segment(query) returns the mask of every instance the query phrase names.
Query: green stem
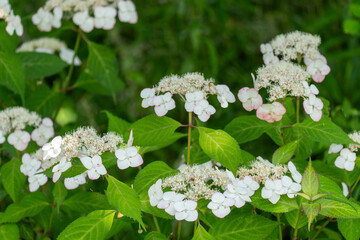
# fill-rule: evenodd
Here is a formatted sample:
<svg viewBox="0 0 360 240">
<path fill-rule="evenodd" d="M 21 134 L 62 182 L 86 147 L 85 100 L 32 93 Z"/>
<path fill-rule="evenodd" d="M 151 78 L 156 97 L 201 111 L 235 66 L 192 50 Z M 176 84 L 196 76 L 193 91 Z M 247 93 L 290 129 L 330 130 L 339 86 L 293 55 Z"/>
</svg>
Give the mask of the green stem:
<svg viewBox="0 0 360 240">
<path fill-rule="evenodd" d="M 301 212 L 300 211 L 299 209 L 297 212 L 296 221 L 296 225 L 294 229 L 293 240 L 297 240 L 298 239 L 297 234 L 298 236 L 298 228 L 299 216 Z"/>
<path fill-rule="evenodd" d="M 351 192 L 350 190 L 351 194 L 355 189 L 360 180 L 360 176 L 359 176 L 354 184 L 351 188 Z"/>
<path fill-rule="evenodd" d="M 192 112 L 189 112 L 188 116 L 188 120 L 189 124 L 188 125 L 188 138 L 187 155 L 187 165 L 190 165 L 190 158 L 191 142 L 191 131 L 192 125 L 191 127 L 192 123 Z"/>
<path fill-rule="evenodd" d="M 282 231 L 281 224 L 280 215 L 278 212 L 277 216 L 277 220 L 279 224 L 279 240 L 282 240 Z"/>
<path fill-rule="evenodd" d="M 298 97 L 296 101 L 297 101 L 296 104 L 296 120 L 298 124 L 300 120 L 300 115 L 299 117 L 300 113 L 300 98 Z"/>
<path fill-rule="evenodd" d="M 77 35 L 76 41 L 74 49 L 74 53 L 70 67 L 66 78 L 64 83 L 63 90 L 64 88 L 63 94 L 57 109 L 53 117 L 55 120 L 57 115 L 58 114 L 63 102 L 65 98 L 67 89 L 69 85 L 73 72 L 75 59 L 77 55 L 80 43 L 81 37 L 81 29 L 79 29 Z"/>
<path fill-rule="evenodd" d="M 153 219 L 157 230 L 160 234 L 161 232 L 160 227 L 157 219 L 156 216 L 153 215 Z"/>
<path fill-rule="evenodd" d="M 51 231 L 52 224 L 55 212 L 56 204 L 55 200 L 54 200 L 52 208 L 50 217 L 49 221 L 49 225 L 48 223 L 47 227 L 44 232 L 44 233 L 45 238 L 47 234 L 50 230 Z"/>
<path fill-rule="evenodd" d="M 178 226 L 177 236 L 177 240 L 180 240 L 181 236 L 182 221 L 179 221 Z"/>
<path fill-rule="evenodd" d="M 318 235 L 322 232 L 325 227 L 329 224 L 330 220 L 327 220 L 318 230 L 315 234 L 311 240 L 315 240 Z"/>
</svg>

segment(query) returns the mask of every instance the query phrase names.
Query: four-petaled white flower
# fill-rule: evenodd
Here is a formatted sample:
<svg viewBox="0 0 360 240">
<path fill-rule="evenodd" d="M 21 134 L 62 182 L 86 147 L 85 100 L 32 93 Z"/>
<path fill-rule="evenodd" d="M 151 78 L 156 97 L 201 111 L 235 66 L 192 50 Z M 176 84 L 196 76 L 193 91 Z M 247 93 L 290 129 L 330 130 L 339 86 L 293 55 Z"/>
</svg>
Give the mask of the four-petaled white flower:
<svg viewBox="0 0 360 240">
<path fill-rule="evenodd" d="M 151 186 L 148 191 L 148 192 L 150 203 L 151 206 L 155 206 L 159 204 L 159 203 L 162 199 L 164 194 L 162 190 L 162 180 L 160 179 L 158 179 L 156 183 Z"/>
<path fill-rule="evenodd" d="M 86 156 L 85 157 L 81 157 L 80 160 L 85 167 L 86 168 L 88 169 L 87 172 L 89 179 L 94 180 L 98 179 L 101 176 L 99 175 L 104 175 L 108 172 L 102 163 L 102 160 L 100 156 L 99 155 L 95 155 L 95 156 L 91 158 Z"/>
<path fill-rule="evenodd" d="M 133 146 L 132 146 L 125 149 L 117 149 L 115 152 L 116 157 L 118 158 L 117 163 L 117 167 L 118 165 L 119 169 L 125 169 L 129 167 L 135 167 L 140 166 L 143 162 L 143 160 L 141 156 L 138 152 L 137 148 Z"/>
<path fill-rule="evenodd" d="M 129 0 L 123 0 L 118 2 L 118 15 L 119 19 L 121 22 L 125 22 L 132 23 L 132 24 L 137 23 L 138 19 L 138 17 L 135 6 L 133 2 Z"/>
<path fill-rule="evenodd" d="M 35 174 L 37 172 L 41 165 L 41 163 L 38 159 L 34 158 L 30 158 L 32 157 L 27 153 L 25 153 L 22 157 L 22 163 L 20 167 L 20 171 L 25 175 L 27 176 L 31 176 Z"/>
<path fill-rule="evenodd" d="M 225 195 L 219 192 L 217 192 L 213 194 L 211 198 L 211 202 L 206 206 L 210 209 L 211 209 L 214 215 L 220 218 L 223 218 L 229 214 L 231 210 L 229 208 L 235 204 L 235 200 L 231 198 L 224 196 Z"/>
<path fill-rule="evenodd" d="M 309 97 L 310 94 L 314 94 L 315 95 L 319 94 L 319 90 L 317 88 L 314 84 L 312 84 L 309 86 L 308 82 L 304 81 L 302 83 L 305 89 L 305 95 Z"/>
<path fill-rule="evenodd" d="M 49 11 L 45 11 L 43 8 L 39 8 L 36 14 L 32 16 L 32 22 L 37 26 L 40 31 L 49 32 L 51 31 L 53 24 L 53 16 Z M 56 26 L 56 23 L 55 24 Z"/>
<path fill-rule="evenodd" d="M 279 62 L 279 58 L 276 56 L 271 52 L 267 53 L 263 55 L 263 60 L 265 65 L 275 64 Z"/>
<path fill-rule="evenodd" d="M 31 134 L 31 138 L 36 142 L 38 146 L 42 146 L 46 143 L 47 143 L 50 138 L 54 136 L 54 133 L 53 124 L 52 120 L 48 118 L 44 118 L 42 121 L 42 124 L 37 128 L 33 130 Z"/>
<path fill-rule="evenodd" d="M 10 15 L 6 18 L 7 22 L 6 31 L 10 34 L 8 35 L 13 35 L 14 31 L 15 31 L 18 36 L 22 36 L 23 32 L 23 27 L 21 23 L 21 19 L 20 16 L 16 15 L 14 15 L 12 11 L 11 11 Z"/>
<path fill-rule="evenodd" d="M 285 113 L 286 113 L 286 109 L 285 108 L 281 103 L 277 102 L 273 102 L 272 104 L 264 104 L 259 107 L 256 112 L 256 116 L 260 119 L 264 120 L 270 123 L 274 122 L 275 121 L 280 121 Z"/>
<path fill-rule="evenodd" d="M 292 177 L 296 183 L 301 183 L 302 177 L 302 175 L 297 171 L 296 167 L 291 160 L 290 162 L 289 160 L 288 165 L 287 165 Z"/>
<path fill-rule="evenodd" d="M 179 221 L 185 220 L 189 222 L 192 222 L 196 220 L 198 216 L 198 213 L 196 209 L 198 203 L 192 200 L 183 200 L 185 201 L 181 201 L 174 203 L 175 215 L 175 219 Z"/>
<path fill-rule="evenodd" d="M 273 49 L 271 45 L 268 43 L 266 44 L 261 44 L 260 46 L 260 50 L 262 54 L 271 53 L 273 53 Z"/>
<path fill-rule="evenodd" d="M 157 205 L 158 208 L 163 209 L 169 214 L 173 216 L 175 215 L 176 211 L 174 207 L 174 203 L 182 201 L 185 197 L 185 195 L 180 193 L 177 193 L 173 191 L 169 191 L 164 193 L 162 198 L 158 204 Z"/>
<path fill-rule="evenodd" d="M 232 178 L 232 183 L 228 184 L 227 189 L 224 193 L 224 196 L 230 198 L 234 199 L 235 203 L 233 204 L 238 208 L 240 208 L 245 205 L 245 202 L 251 202 L 250 196 L 252 196 L 256 190 L 260 187 L 258 183 L 251 178 L 250 176 L 246 176 L 243 180 Z"/>
<path fill-rule="evenodd" d="M 149 107 L 150 106 L 154 106 L 155 89 L 151 88 L 146 88 L 142 90 L 140 94 L 141 98 L 143 98 L 142 103 L 142 107 L 145 108 Z"/>
<path fill-rule="evenodd" d="M 6 140 L 5 135 L 4 137 L 4 133 L 1 129 L 0 131 L 0 144 L 4 143 Z"/>
<path fill-rule="evenodd" d="M 271 203 L 275 204 L 279 201 L 280 197 L 280 195 L 287 193 L 286 192 L 283 187 L 282 182 L 280 179 L 275 179 L 273 180 L 269 179 L 265 181 L 265 186 L 262 188 L 261 195 L 264 199 L 268 199 Z"/>
<path fill-rule="evenodd" d="M 316 97 L 314 94 L 310 94 L 308 99 L 305 99 L 303 103 L 304 109 L 306 113 L 310 115 L 311 119 L 314 121 L 320 121 L 322 114 L 323 103 L 321 99 Z"/>
<path fill-rule="evenodd" d="M 155 112 L 158 116 L 162 116 L 166 115 L 168 111 L 174 109 L 175 107 L 175 102 L 172 98 L 172 94 L 169 92 L 168 92 L 163 95 L 155 96 L 153 100 L 153 101 L 155 108 Z"/>
<path fill-rule="evenodd" d="M 19 130 L 16 130 L 8 136 L 7 140 L 9 144 L 13 145 L 16 149 L 20 151 L 24 151 L 27 147 L 29 142 L 30 142 L 31 138 L 30 134 L 28 132 Z"/>
<path fill-rule="evenodd" d="M 283 176 L 281 180 L 282 185 L 284 190 L 284 194 L 286 193 L 289 198 L 294 198 L 301 189 L 301 185 L 299 183 L 295 182 L 293 182 L 291 178 L 287 176 Z"/>
<path fill-rule="evenodd" d="M 307 71 L 312 77 L 314 81 L 319 83 L 323 81 L 326 75 L 328 75 L 330 71 L 330 67 L 327 64 L 325 57 L 319 54 L 318 58 L 308 62 L 309 63 L 307 66 Z"/>
<path fill-rule="evenodd" d="M 51 22 L 53 27 L 58 28 L 62 27 L 61 26 L 61 21 L 63 14 L 62 9 L 60 7 L 56 7 L 55 9 L 54 7 L 53 13 L 52 22 Z"/>
<path fill-rule="evenodd" d="M 224 85 L 216 85 L 217 94 L 217 98 L 220 103 L 222 108 L 226 108 L 228 107 L 228 103 L 233 103 L 236 101 L 235 97 L 231 91 L 230 90 L 228 86 Z"/>
<path fill-rule="evenodd" d="M 4 11 L 5 14 L 9 14 L 11 10 L 11 5 L 10 5 L 8 0 L 0 0 L 0 8 L 3 12 Z"/>
<path fill-rule="evenodd" d="M 45 161 L 52 158 L 56 158 L 61 152 L 62 137 L 60 136 L 58 136 L 54 138 L 50 143 L 46 143 L 42 148 L 43 152 L 43 160 Z"/>
<path fill-rule="evenodd" d="M 261 105 L 262 105 L 263 101 L 261 96 L 256 89 L 252 88 L 245 87 L 241 89 L 240 89 L 238 93 L 238 97 L 242 104 L 245 110 L 250 111 L 258 109 Z"/>
<path fill-rule="evenodd" d="M 202 122 L 206 122 L 210 117 L 212 115 L 216 112 L 216 109 L 211 105 L 209 103 L 206 99 L 202 99 L 201 101 L 196 104 L 194 108 L 194 112 Z"/>
<path fill-rule="evenodd" d="M 205 99 L 205 95 L 203 91 L 195 91 L 197 92 L 187 93 L 186 92 L 185 98 L 186 96 L 185 108 L 187 112 L 193 112 L 195 107 L 201 100 Z"/>
<path fill-rule="evenodd" d="M 76 189 L 78 186 L 86 183 L 86 172 L 71 178 L 66 178 L 64 179 L 64 183 L 65 187 L 69 190 Z"/>
<path fill-rule="evenodd" d="M 114 27 L 116 20 L 115 21 L 116 13 L 116 9 L 110 6 L 104 7 L 99 6 L 94 8 L 94 16 L 95 16 L 94 20 L 94 24 L 96 28 L 98 28 L 108 30 L 112 29 Z"/>
<path fill-rule="evenodd" d="M 328 151 L 329 154 L 334 153 L 338 153 L 343 149 L 343 145 L 339 144 L 331 144 Z"/>
<path fill-rule="evenodd" d="M 46 175 L 44 174 L 34 174 L 36 175 L 29 176 L 28 180 L 29 184 L 29 188 L 30 192 L 34 192 L 38 190 L 40 186 L 44 185 L 47 181 L 48 179 Z M 41 170 L 37 171 L 39 172 L 43 171 Z"/>
<path fill-rule="evenodd" d="M 60 161 L 60 163 L 53 167 L 52 171 L 53 173 L 53 182 L 57 182 L 60 177 L 62 173 L 69 169 L 72 165 L 70 161 L 67 161 L 65 157 L 63 157 Z"/>
<path fill-rule="evenodd" d="M 73 59 L 74 58 L 74 64 L 76 66 L 77 66 L 81 65 L 81 61 L 79 57 L 77 56 L 74 57 L 75 52 L 74 51 L 74 50 L 68 48 L 62 47 L 60 50 L 60 51 L 59 55 L 62 60 L 69 64 L 72 64 Z"/>
<path fill-rule="evenodd" d="M 94 18 L 89 16 L 89 15 L 88 11 L 81 11 L 83 12 L 78 12 L 74 14 L 73 18 L 73 22 L 77 25 L 85 32 L 90 32 L 93 30 L 94 26 Z"/>
<path fill-rule="evenodd" d="M 335 161 L 335 166 L 341 169 L 344 169 L 348 171 L 353 171 L 353 170 L 355 166 L 356 154 L 348 149 L 349 148 L 343 148 L 340 152 L 340 156 L 337 157 Z"/>
</svg>

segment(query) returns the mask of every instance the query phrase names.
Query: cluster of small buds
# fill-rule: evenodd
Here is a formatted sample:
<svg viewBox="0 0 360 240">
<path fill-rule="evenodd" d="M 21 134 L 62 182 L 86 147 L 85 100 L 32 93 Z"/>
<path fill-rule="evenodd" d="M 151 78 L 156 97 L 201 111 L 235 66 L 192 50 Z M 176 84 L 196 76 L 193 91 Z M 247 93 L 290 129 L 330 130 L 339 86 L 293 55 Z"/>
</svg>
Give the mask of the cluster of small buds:
<svg viewBox="0 0 360 240">
<path fill-rule="evenodd" d="M 28 111 L 28 110 L 22 107 L 11 107 L 13 108 L 8 108 L 0 112 L 0 144 L 4 143 L 7 139 L 8 143 L 12 145 L 16 149 L 20 151 L 24 151 L 27 147 L 30 141 L 32 140 L 36 142 L 38 146 L 43 146 L 50 138 L 54 136 L 53 123 L 51 119 L 47 118 L 42 119 L 37 113 Z M 32 131 L 29 134 L 27 126 L 32 127 Z M 4 136 L 8 135 L 7 138 Z"/>
<path fill-rule="evenodd" d="M 357 150 L 360 148 L 360 145 L 356 144 L 349 144 L 347 148 L 340 144 L 331 144 L 328 152 L 329 154 L 334 153 L 340 153 L 340 155 L 336 158 L 335 162 L 335 166 L 341 169 L 344 169 L 348 171 L 353 171 L 355 167 L 356 155 Z M 350 134 L 349 133 L 349 137 L 354 141 L 360 144 L 360 132 L 355 132 Z"/>
<path fill-rule="evenodd" d="M 41 52 L 51 54 L 55 54 L 55 52 L 59 52 L 59 57 L 65 62 L 69 64 L 71 64 L 74 57 L 74 65 L 77 66 L 81 65 L 81 61 L 78 56 L 74 56 L 75 52 L 71 49 L 67 48 L 67 45 L 62 41 L 58 39 L 54 38 L 53 38 L 43 37 L 45 38 L 41 38 L 29 41 L 22 44 L 17 50 L 17 52 Z"/>
<path fill-rule="evenodd" d="M 36 14 L 32 16 L 32 22 L 37 26 L 40 31 L 48 32 L 52 30 L 52 28 L 60 28 L 62 18 L 70 17 L 74 23 L 80 27 L 85 32 L 90 32 L 95 28 L 99 29 L 110 30 L 114 28 L 116 21 L 116 16 L 117 14 L 120 21 L 134 24 L 138 21 L 138 17 L 134 3 L 130 0 L 82 0 L 78 1 L 70 0 L 48 0 L 45 5 L 46 6 L 39 8 Z"/>
<path fill-rule="evenodd" d="M 188 73 L 181 76 L 175 75 L 168 76 L 161 79 L 158 85 L 152 88 L 146 88 L 142 90 L 140 95 L 142 99 L 142 107 L 146 108 L 149 107 L 154 106 L 155 112 L 158 116 L 162 116 L 166 115 L 168 111 L 175 108 L 175 100 L 172 98 L 174 94 L 178 94 L 185 102 L 185 108 L 187 112 L 193 112 L 198 116 L 201 121 L 206 122 L 217 110 L 211 105 L 210 105 L 207 99 L 207 95 L 217 95 L 217 98 L 223 108 L 227 108 L 229 103 L 235 102 L 235 97 L 226 85 L 215 85 L 214 80 L 210 79 L 205 79 L 203 75 L 199 73 Z"/>
<path fill-rule="evenodd" d="M 23 34 L 23 27 L 21 21 L 21 19 L 19 15 L 14 15 L 14 13 L 8 0 L 0 0 L 0 19 L 4 19 L 7 23 L 6 30 L 10 36 L 14 34 L 14 31 L 18 36 L 22 36 Z"/>
</svg>

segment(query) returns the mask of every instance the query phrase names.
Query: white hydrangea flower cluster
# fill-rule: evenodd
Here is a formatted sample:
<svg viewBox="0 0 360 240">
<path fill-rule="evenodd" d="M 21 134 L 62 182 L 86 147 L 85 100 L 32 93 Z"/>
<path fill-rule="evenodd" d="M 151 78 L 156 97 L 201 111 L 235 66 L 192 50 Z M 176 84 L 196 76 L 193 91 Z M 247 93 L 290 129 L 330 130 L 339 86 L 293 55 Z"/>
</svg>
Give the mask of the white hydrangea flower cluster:
<svg viewBox="0 0 360 240">
<path fill-rule="evenodd" d="M 32 40 L 24 43 L 15 51 L 20 52 L 41 52 L 45 53 L 54 54 L 57 52 L 59 53 L 59 57 L 65 62 L 69 64 L 71 64 L 73 60 L 74 56 L 74 50 L 68 48 L 65 42 L 62 41 L 58 39 L 54 38 L 43 37 L 38 39 Z M 81 61 L 78 56 L 75 56 L 74 63 L 75 67 L 81 65 Z"/>
<path fill-rule="evenodd" d="M 175 108 L 175 100 L 172 98 L 174 94 L 178 94 L 185 102 L 185 108 L 187 112 L 193 112 L 198 116 L 201 121 L 206 122 L 217 110 L 211 105 L 210 105 L 207 99 L 207 95 L 217 95 L 217 98 L 223 108 L 227 108 L 229 103 L 235 102 L 235 97 L 226 85 L 215 85 L 214 80 L 212 79 L 205 79 L 203 75 L 199 73 L 187 73 L 181 76 L 175 75 L 167 76 L 160 80 L 159 84 L 152 88 L 146 88 L 142 90 L 140 95 L 143 100 L 141 105 L 145 108 L 154 106 L 155 112 L 158 116 L 162 116 L 166 115 L 168 111 Z"/>
<path fill-rule="evenodd" d="M 4 19 L 7 23 L 6 30 L 10 36 L 14 34 L 14 31 L 18 36 L 22 36 L 23 34 L 23 27 L 21 21 L 21 19 L 19 15 L 14 15 L 14 13 L 8 0 L 0 0 L 0 19 Z"/>
<path fill-rule="evenodd" d="M 135 167 L 139 166 L 144 162 L 136 147 L 132 146 L 133 139 L 132 132 L 131 132 L 129 140 L 127 144 L 124 144 L 122 137 L 110 131 L 101 137 L 96 132 L 96 130 L 90 127 L 81 127 L 71 133 L 67 134 L 63 137 L 59 136 L 53 138 L 51 142 L 47 143 L 33 155 L 31 157 L 30 165 L 36 165 L 39 169 L 35 172 L 40 172 L 52 167 L 53 177 L 53 182 L 58 181 L 64 171 L 65 172 L 72 167 L 74 158 L 79 158 L 86 171 L 76 176 L 68 178 L 65 178 L 64 182 L 66 189 L 74 189 L 86 182 L 86 175 L 92 180 L 98 179 L 102 175 L 104 175 L 108 172 L 103 164 L 101 155 L 106 152 L 114 152 L 118 160 L 117 162 L 120 169 L 125 169 L 129 167 Z"/>
<path fill-rule="evenodd" d="M 60 28 L 62 18 L 72 18 L 72 21 L 77 25 L 85 32 L 91 32 L 94 28 L 107 30 L 111 30 L 115 25 L 117 15 L 121 22 L 125 22 L 133 24 L 138 22 L 138 17 L 134 3 L 130 0 L 48 0 L 45 5 L 38 10 L 36 14 L 32 16 L 32 22 L 37 26 L 40 31 L 48 32 L 52 30 L 52 28 Z"/>
<path fill-rule="evenodd" d="M 53 123 L 51 119 L 47 118 L 42 119 L 37 113 L 30 111 L 22 107 L 13 107 L 0 111 L 0 145 L 6 141 L 10 144 L 16 149 L 20 151 L 24 151 L 28 146 L 29 142 L 32 140 L 36 142 L 38 146 L 43 146 L 50 138 L 54 136 Z M 32 132 L 28 132 L 28 128 L 25 127 L 30 127 L 32 130 Z"/>
<path fill-rule="evenodd" d="M 200 199 L 210 200 L 207 206 L 213 213 L 216 217 L 223 218 L 229 214 L 232 206 L 240 209 L 247 202 L 251 202 L 251 196 L 260 188 L 260 184 L 264 185 L 262 189 L 261 196 L 266 199 L 275 204 L 279 201 L 281 195 L 287 194 L 288 197 L 293 198 L 301 189 L 300 183 L 302 178 L 301 174 L 297 171 L 295 165 L 289 161 L 288 168 L 281 166 L 276 166 L 266 160 L 260 158 L 252 164 L 250 169 L 240 168 L 236 178 L 231 171 L 225 170 L 221 170 L 213 166 L 211 162 L 199 165 L 181 167 L 179 173 L 173 176 L 165 178 L 164 180 L 160 179 L 153 185 L 149 188 L 148 193 L 151 206 L 156 206 L 160 209 L 163 209 L 178 220 L 194 221 L 199 217 L 196 209 L 197 203 Z M 292 178 L 285 176 L 289 168 Z"/>
<path fill-rule="evenodd" d="M 334 153 L 340 153 L 340 155 L 336 158 L 335 162 L 335 166 L 341 169 L 344 169 L 348 171 L 353 171 L 355 167 L 356 155 L 356 153 L 360 147 L 360 132 L 356 131 L 348 135 L 353 141 L 359 143 L 359 144 L 349 144 L 347 148 L 340 144 L 331 144 L 328 152 L 329 154 Z"/>
</svg>

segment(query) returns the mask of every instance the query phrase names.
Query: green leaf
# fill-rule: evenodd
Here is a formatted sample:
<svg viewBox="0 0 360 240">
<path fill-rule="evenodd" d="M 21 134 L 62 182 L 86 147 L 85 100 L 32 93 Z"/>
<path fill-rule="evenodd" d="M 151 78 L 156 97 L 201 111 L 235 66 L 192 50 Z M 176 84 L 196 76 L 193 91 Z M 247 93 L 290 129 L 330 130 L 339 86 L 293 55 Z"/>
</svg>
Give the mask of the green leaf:
<svg viewBox="0 0 360 240">
<path fill-rule="evenodd" d="M 64 172 L 63 172 L 61 176 L 64 178 L 69 178 L 74 177 L 85 172 L 87 170 L 81 162 L 79 158 L 73 158 L 72 160 L 72 164 L 71 168 L 70 168 Z"/>
<path fill-rule="evenodd" d="M 210 234 L 216 239 L 227 240 L 247 240 L 252 239 L 250 240 L 265 239 L 278 225 L 278 223 L 270 220 L 266 218 L 259 215 L 247 216 L 243 216 L 239 215 L 238 217 L 231 217 L 233 218 L 228 217 L 220 221 L 216 222 L 215 226 L 210 230 Z"/>
<path fill-rule="evenodd" d="M 0 21 L 0 43 L 1 41 L 0 47 L 0 51 L 3 52 L 8 52 L 13 54 L 14 53 L 17 46 L 18 46 L 19 38 L 17 35 L 18 34 L 13 34 L 11 37 L 5 29 L 7 24 L 6 21 L 2 21 L 1 23 Z"/>
<path fill-rule="evenodd" d="M 156 161 L 149 164 L 143 169 L 137 175 L 135 179 L 134 186 L 135 191 L 140 195 L 142 200 L 143 199 L 147 196 L 148 199 L 148 190 L 158 179 L 167 177 L 168 176 L 176 174 L 178 171 L 171 168 L 165 163 L 161 161 Z"/>
<path fill-rule="evenodd" d="M 110 91 L 114 93 L 120 89 L 117 89 L 118 73 L 118 67 L 115 54 L 112 50 L 105 46 L 94 43 L 89 41 L 88 44 L 89 52 L 89 56 L 87 66 L 90 71 L 94 77 L 98 80 L 100 84 Z"/>
<path fill-rule="evenodd" d="M 16 55 L 11 53 L 0 52 L 0 80 L 1 78 L 0 85 L 1 85 L 6 87 L 15 93 L 20 95 L 21 98 L 24 104 L 25 96 L 25 80 L 23 74 L 23 70 L 21 66 L 21 63 Z"/>
<path fill-rule="evenodd" d="M 156 145 L 152 146 L 141 147 L 139 151 L 140 154 L 143 155 L 148 152 L 155 151 L 173 144 L 174 143 L 178 140 L 186 136 L 187 136 L 187 134 L 179 133 L 180 132 L 175 132 L 172 136 L 167 139 L 166 141 Z"/>
<path fill-rule="evenodd" d="M 24 69 L 24 74 L 26 79 L 38 79 L 44 77 L 50 76 L 58 73 L 68 65 L 68 64 L 63 61 L 57 56 L 52 54 L 37 52 L 18 52 L 17 55 Z"/>
<path fill-rule="evenodd" d="M 192 239 L 193 240 L 214 240 L 215 238 L 208 233 L 202 226 L 203 225 L 198 225 L 198 228 L 197 228 L 195 233 Z"/>
<path fill-rule="evenodd" d="M 109 175 L 110 176 L 106 176 L 108 183 L 108 187 L 106 193 L 107 198 L 110 204 L 112 205 L 120 212 L 124 215 L 132 218 L 136 220 L 145 228 L 141 216 L 141 211 L 140 209 L 141 205 L 140 200 L 135 190 L 131 188 L 126 184 L 119 181 L 115 178 Z"/>
<path fill-rule="evenodd" d="M 335 124 L 328 118 L 323 117 L 320 121 L 316 122 L 309 118 L 305 119 L 302 123 L 294 125 L 295 127 L 303 131 L 306 136 L 317 142 L 321 142 L 330 144 L 334 143 L 341 144 L 348 144 L 353 142 L 348 136 L 340 127 Z"/>
<path fill-rule="evenodd" d="M 105 195 L 99 193 L 93 192 L 80 192 L 66 199 L 63 203 L 61 207 L 69 211 L 73 211 L 81 213 L 88 213 L 94 211 L 94 210 L 111 209 L 111 207 L 108 202 L 105 196 Z"/>
<path fill-rule="evenodd" d="M 57 205 L 58 206 L 60 206 L 63 202 L 65 199 L 68 193 L 68 192 L 64 185 L 61 181 L 57 181 L 55 184 L 54 189 L 53 187 L 53 192 L 52 192 Z"/>
<path fill-rule="evenodd" d="M 108 120 L 108 131 L 110 131 L 118 133 L 122 135 L 126 135 L 127 134 L 129 129 L 130 129 L 131 124 L 125 120 L 114 115 L 107 111 L 103 111 L 106 113 Z"/>
<path fill-rule="evenodd" d="M 285 213 L 285 216 L 289 224 L 295 229 L 299 229 L 306 225 L 308 221 L 306 215 L 304 215 L 301 211 L 297 210 L 296 210 L 289 212 Z"/>
<path fill-rule="evenodd" d="M 221 163 L 225 167 L 234 172 L 236 171 L 240 164 L 245 161 L 241 157 L 241 153 L 240 148 L 238 144 L 234 138 L 233 138 L 227 133 L 221 130 L 215 130 L 207 128 L 201 127 L 199 129 L 200 136 L 199 141 L 201 147 L 208 156 L 214 159 L 214 161 Z"/>
<path fill-rule="evenodd" d="M 1 166 L 1 180 L 4 187 L 6 191 L 10 196 L 14 202 L 17 202 L 18 200 L 19 195 L 24 185 L 26 178 L 24 174 L 20 172 L 20 167 L 21 163 L 19 159 L 13 159 Z"/>
<path fill-rule="evenodd" d="M 346 19 L 343 23 L 343 29 L 346 34 L 354 35 L 357 34 L 360 29 L 360 22 L 358 20 L 352 19 Z"/>
<path fill-rule="evenodd" d="M 319 213 L 321 209 L 321 205 L 318 203 L 309 203 L 303 202 L 302 205 L 302 207 L 305 213 L 308 218 L 308 231 L 310 231 L 310 228 L 311 224 L 315 218 Z"/>
<path fill-rule="evenodd" d="M 350 12 L 357 17 L 360 17 L 360 4 L 356 3 L 351 3 L 349 7 Z"/>
<path fill-rule="evenodd" d="M 303 192 L 311 198 L 316 195 L 319 191 L 319 178 L 312 165 L 310 160 L 309 163 L 303 175 L 301 183 L 302 188 Z"/>
<path fill-rule="evenodd" d="M 189 160 L 190 165 L 197 164 L 201 164 L 210 161 L 211 159 L 208 155 L 207 156 L 201 148 L 200 148 L 199 144 L 195 143 L 191 146 L 190 151 L 190 162 Z M 185 161 L 187 161 L 187 154 L 188 148 L 185 148 L 184 155 Z"/>
<path fill-rule="evenodd" d="M 165 143 L 173 136 L 175 130 L 181 126 L 182 124 L 170 118 L 165 116 L 159 117 L 154 114 L 145 117 L 135 122 L 131 127 L 133 131 L 134 139 L 134 145 L 143 146 L 153 146 Z"/>
<path fill-rule="evenodd" d="M 37 87 L 35 91 L 32 91 L 30 95 L 26 98 L 26 108 L 27 108 L 40 114 L 43 116 L 52 116 L 52 115 L 59 103 L 60 99 L 60 95 L 58 91 L 59 90 L 53 90 L 48 87 L 45 83 L 44 83 Z"/>
<path fill-rule="evenodd" d="M 46 197 L 43 193 L 38 192 L 34 192 L 27 195 L 18 203 L 15 203 L 8 206 L 4 214 L 0 216 L 0 223 L 13 223 L 17 222 L 23 218 L 28 217 L 32 217 L 36 215 L 46 208 L 46 207 L 50 207 Z"/>
<path fill-rule="evenodd" d="M 284 139 L 283 141 L 281 130 L 280 132 L 279 128 L 272 128 L 268 130 L 267 129 L 266 133 L 274 142 L 275 143 L 279 146 L 285 145 L 284 144 Z"/>
<path fill-rule="evenodd" d="M 148 233 L 145 237 L 144 240 L 167 240 L 168 238 L 162 234 L 158 232 L 152 232 Z"/>
<path fill-rule="evenodd" d="M 107 89 L 102 85 L 99 82 L 94 76 L 92 76 L 88 69 L 83 72 L 81 72 L 79 76 L 74 85 L 75 88 L 78 88 L 83 89 L 90 93 L 97 95 L 101 95 L 110 96 L 112 95 L 112 92 Z M 115 88 L 118 89 L 122 88 L 122 82 L 118 81 L 116 83 L 118 86 Z"/>
<path fill-rule="evenodd" d="M 254 195 L 251 198 L 252 202 L 250 203 L 257 208 L 258 208 L 264 211 L 276 213 L 282 213 L 289 212 L 300 208 L 297 202 L 294 198 L 289 198 L 286 196 L 281 196 L 280 200 L 275 204 L 273 204 L 267 199 L 262 198 L 261 195 L 261 191 L 256 191 Z"/>
<path fill-rule="evenodd" d="M 57 238 L 59 240 L 73 240 L 88 239 L 95 240 L 100 239 L 104 239 L 111 228 L 115 212 L 114 210 L 98 210 L 91 213 L 86 217 L 81 217 L 77 219 L 66 227 Z"/>
<path fill-rule="evenodd" d="M 299 141 L 294 141 L 292 142 L 285 144 L 287 145 L 282 146 L 275 151 L 272 158 L 272 163 L 276 165 L 280 164 L 284 164 L 286 163 L 291 159 L 295 152 L 297 148 Z"/>
<path fill-rule="evenodd" d="M 15 224 L 5 224 L 0 226 L 0 239 L 3 240 L 16 240 L 20 239 L 20 235 L 18 226 Z"/>
<path fill-rule="evenodd" d="M 360 218 L 360 207 L 358 204 L 354 203 L 350 204 L 346 202 L 342 201 L 338 201 L 333 199 L 326 198 L 322 198 L 316 201 L 316 202 L 321 204 L 321 209 L 320 214 L 328 217 L 335 218 Z"/>
<path fill-rule="evenodd" d="M 339 230 L 346 240 L 356 240 L 360 239 L 360 227 L 359 229 L 360 223 L 360 219 L 337 219 L 338 227 Z"/>
<path fill-rule="evenodd" d="M 253 115 L 249 116 L 241 116 L 234 119 L 227 125 L 226 125 L 224 130 L 230 134 L 230 135 L 236 139 L 239 144 L 251 141 L 258 138 L 264 133 L 272 128 L 272 125 L 265 121 L 258 119 L 256 116 Z"/>
</svg>

